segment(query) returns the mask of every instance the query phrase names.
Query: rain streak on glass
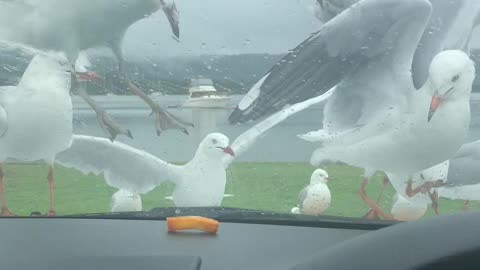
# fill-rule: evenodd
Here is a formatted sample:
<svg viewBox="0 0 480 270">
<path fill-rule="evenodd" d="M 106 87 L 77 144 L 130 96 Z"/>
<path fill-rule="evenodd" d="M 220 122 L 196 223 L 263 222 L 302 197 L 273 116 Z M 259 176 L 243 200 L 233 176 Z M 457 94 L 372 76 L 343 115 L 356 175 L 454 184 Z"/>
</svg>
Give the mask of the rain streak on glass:
<svg viewBox="0 0 480 270">
<path fill-rule="evenodd" d="M 433 1 L 431 6 L 425 1 L 362 0 L 238 1 L 137 0 L 133 1 L 104 0 L 87 4 L 80 0 L 44 0 L 40 1 L 0 1 L 0 203 L 2 216 L 57 215 L 141 211 L 173 209 L 175 215 L 185 214 L 190 207 L 212 207 L 241 208 L 247 216 L 252 210 L 288 214 L 318 216 L 346 216 L 356 218 L 409 221 L 479 208 L 480 173 L 477 158 L 480 152 L 480 98 L 475 66 L 480 56 L 477 27 L 480 5 L 474 1 Z"/>
</svg>

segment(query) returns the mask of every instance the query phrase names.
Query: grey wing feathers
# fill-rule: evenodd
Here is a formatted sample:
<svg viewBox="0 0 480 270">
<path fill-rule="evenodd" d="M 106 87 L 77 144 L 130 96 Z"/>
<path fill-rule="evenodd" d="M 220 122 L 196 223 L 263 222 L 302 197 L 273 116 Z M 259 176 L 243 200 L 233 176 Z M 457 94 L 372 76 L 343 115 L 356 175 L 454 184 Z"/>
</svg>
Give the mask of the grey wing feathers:
<svg viewBox="0 0 480 270">
<path fill-rule="evenodd" d="M 166 180 L 175 181 L 181 172 L 181 167 L 165 162 L 146 152 L 129 146 L 119 142 L 112 142 L 108 139 L 81 135 L 74 135 L 71 147 L 65 151 L 57 155 L 55 162 L 66 167 L 78 169 L 84 173 L 103 174 L 108 185 L 121 189 L 127 190 L 136 194 L 148 192 Z"/>
<path fill-rule="evenodd" d="M 298 207 L 301 209 L 299 210 L 303 210 L 303 204 L 306 199 L 307 199 L 308 195 L 308 186 L 301 190 L 301 191 L 298 196 Z"/>
<path fill-rule="evenodd" d="M 448 176 L 447 187 L 466 185 L 479 184 L 480 182 L 480 140 L 465 144 L 460 148 L 452 159 L 450 159 L 450 163 L 448 172 Z"/>
<path fill-rule="evenodd" d="M 468 143 L 462 145 L 456 153 L 455 155 L 452 159 L 468 158 L 471 159 L 480 160 L 480 140 Z"/>
<path fill-rule="evenodd" d="M 466 185 L 480 184 L 480 175 L 479 160 L 477 160 L 466 158 L 460 158 L 458 159 L 454 159 L 450 160 L 450 164 L 449 168 L 448 175 L 447 187 Z"/>
<path fill-rule="evenodd" d="M 316 33 L 300 44 L 267 72 L 267 76 L 260 87 L 258 97 L 246 108 L 236 108 L 229 117 L 229 122 L 233 124 L 255 120 L 273 113 L 289 105 L 300 102 L 321 94 L 338 84 L 347 76 L 352 73 L 372 58 L 387 52 L 395 42 L 398 21 L 407 23 L 405 16 L 417 16 L 428 15 L 432 6 L 425 0 L 407 0 L 403 1 L 391 0 L 364 0 L 347 9 L 325 24 L 320 31 Z"/>
</svg>

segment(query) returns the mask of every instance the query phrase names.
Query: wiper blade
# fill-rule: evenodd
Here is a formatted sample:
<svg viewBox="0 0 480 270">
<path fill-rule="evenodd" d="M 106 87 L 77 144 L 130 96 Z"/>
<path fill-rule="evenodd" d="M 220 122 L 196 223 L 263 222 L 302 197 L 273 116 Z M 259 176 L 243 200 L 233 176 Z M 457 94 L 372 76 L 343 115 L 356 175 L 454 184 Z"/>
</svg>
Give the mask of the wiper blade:
<svg viewBox="0 0 480 270">
<path fill-rule="evenodd" d="M 168 207 L 164 208 L 155 208 L 149 211 L 133 212 L 109 213 L 87 214 L 62 216 L 62 218 L 86 218 L 103 219 L 164 220 L 168 217 L 185 216 L 200 216 L 215 219 L 221 222 L 244 223 L 278 225 L 333 228 L 350 229 L 367 230 L 378 229 L 398 223 L 393 221 L 371 220 L 356 218 L 329 216 L 311 216 L 283 213 L 279 213 L 268 211 L 222 207 Z"/>
</svg>

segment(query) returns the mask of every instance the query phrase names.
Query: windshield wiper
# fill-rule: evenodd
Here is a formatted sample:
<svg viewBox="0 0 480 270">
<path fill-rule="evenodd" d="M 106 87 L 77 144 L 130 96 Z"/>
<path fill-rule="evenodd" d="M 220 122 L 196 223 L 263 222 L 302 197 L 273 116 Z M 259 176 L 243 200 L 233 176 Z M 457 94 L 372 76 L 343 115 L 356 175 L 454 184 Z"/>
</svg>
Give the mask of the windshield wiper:
<svg viewBox="0 0 480 270">
<path fill-rule="evenodd" d="M 221 222 L 244 223 L 278 225 L 333 228 L 366 230 L 379 229 L 397 223 L 397 222 L 344 217 L 330 216 L 311 216 L 283 213 L 279 213 L 268 211 L 236 208 L 216 207 L 169 207 L 165 208 L 155 208 L 149 211 L 134 212 L 112 213 L 82 214 L 62 216 L 58 218 L 81 218 L 104 219 L 159 220 L 164 220 L 168 217 L 185 216 L 200 216 L 215 219 Z"/>
</svg>

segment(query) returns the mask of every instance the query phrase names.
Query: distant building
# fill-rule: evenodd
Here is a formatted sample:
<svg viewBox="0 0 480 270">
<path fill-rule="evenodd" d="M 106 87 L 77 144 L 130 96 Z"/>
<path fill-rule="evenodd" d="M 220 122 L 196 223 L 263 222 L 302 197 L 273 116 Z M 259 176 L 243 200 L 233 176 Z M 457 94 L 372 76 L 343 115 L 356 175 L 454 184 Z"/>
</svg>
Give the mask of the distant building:
<svg viewBox="0 0 480 270">
<path fill-rule="evenodd" d="M 211 79 L 202 77 L 199 77 L 191 80 L 189 91 L 189 97 L 183 105 L 183 107 L 204 108 L 224 108 L 229 98 L 228 96 L 220 95 L 217 92 Z"/>
</svg>

